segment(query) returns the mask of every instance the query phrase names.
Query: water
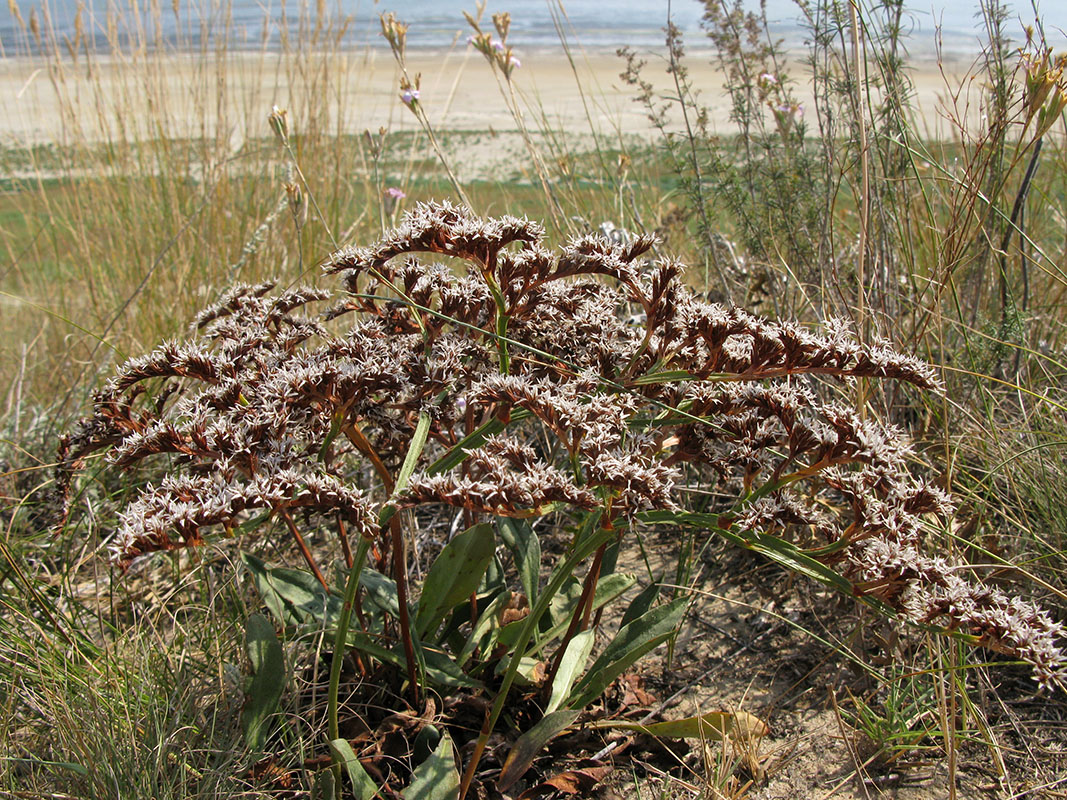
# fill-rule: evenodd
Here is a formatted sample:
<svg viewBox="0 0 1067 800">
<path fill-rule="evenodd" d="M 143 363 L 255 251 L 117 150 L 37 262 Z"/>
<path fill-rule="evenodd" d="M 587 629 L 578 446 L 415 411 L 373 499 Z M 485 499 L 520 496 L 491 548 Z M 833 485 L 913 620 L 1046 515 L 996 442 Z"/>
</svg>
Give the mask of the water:
<svg viewBox="0 0 1067 800">
<path fill-rule="evenodd" d="M 265 17 L 270 19 L 266 44 L 277 47 L 283 17 L 281 0 L 180 0 L 177 18 L 169 0 L 83 0 L 89 12 L 82 21 L 87 35 L 93 36 L 99 48 L 106 49 L 106 14 L 109 4 L 128 20 L 137 18 L 131 10 L 137 2 L 144 16 L 143 30 L 154 31 L 151 5 L 159 1 L 162 36 L 168 44 L 195 48 L 227 28 L 233 34 L 236 47 L 261 48 Z M 355 17 L 344 40 L 348 46 L 382 46 L 377 15 L 390 9 L 410 25 L 408 40 L 411 48 L 444 49 L 456 41 L 462 42 L 470 32 L 462 16 L 463 9 L 474 11 L 474 0 L 394 0 L 327 0 L 327 7 L 335 14 Z M 565 25 L 577 32 L 577 40 L 589 49 L 613 49 L 625 44 L 638 49 L 661 48 L 668 7 L 667 0 L 567 0 Z M 976 52 L 979 46 L 978 0 L 911 1 L 907 14 L 910 50 L 919 55 L 932 53 L 938 26 L 946 49 L 957 53 Z M 551 9 L 560 7 L 542 0 L 491 0 L 485 19 L 488 28 L 491 12 L 505 9 L 512 14 L 511 42 L 519 50 L 548 50 L 560 48 Z M 39 21 L 49 20 L 59 43 L 66 37 L 74 38 L 74 19 L 79 0 L 16 0 L 25 21 L 35 8 Z M 791 47 L 803 46 L 805 35 L 794 0 L 767 0 L 767 12 L 776 33 Z M 699 24 L 704 6 L 694 0 L 673 0 L 670 13 L 691 47 L 702 46 L 705 40 Z M 0 42 L 6 55 L 25 51 L 27 38 L 6 3 L 0 10 Z M 1050 2 L 1042 10 L 1050 43 L 1058 47 L 1067 46 L 1067 2 Z M 1021 36 L 1022 24 L 1035 18 L 1028 2 L 1015 2 L 1009 32 Z M 289 0 L 286 24 L 295 31 L 298 0 Z M 756 0 L 746 0 L 747 7 L 757 8 Z M 227 9 L 233 22 L 226 23 Z"/>
</svg>

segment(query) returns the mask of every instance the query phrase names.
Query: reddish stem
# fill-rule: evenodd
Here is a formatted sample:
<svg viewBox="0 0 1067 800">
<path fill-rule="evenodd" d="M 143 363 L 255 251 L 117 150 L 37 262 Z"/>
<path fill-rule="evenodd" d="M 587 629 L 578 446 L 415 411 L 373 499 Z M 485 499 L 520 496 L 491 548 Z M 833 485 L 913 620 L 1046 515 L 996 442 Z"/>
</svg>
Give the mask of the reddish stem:
<svg viewBox="0 0 1067 800">
<path fill-rule="evenodd" d="M 586 628 L 592 608 L 595 589 L 598 584 L 603 557 L 608 543 L 604 542 L 597 550 L 584 582 L 582 593 L 575 608 L 570 624 L 558 648 L 551 667 L 546 677 L 545 685 L 550 687 L 559 668 L 566 649 L 573 637 L 581 630 Z"/>
<path fill-rule="evenodd" d="M 302 536 L 296 527 L 290 515 L 286 509 L 282 508 L 280 513 L 287 525 L 291 534 L 296 541 L 305 559 L 315 576 L 326 591 L 329 592 L 329 587 L 322 573 L 314 560 L 306 543 Z"/>
<path fill-rule="evenodd" d="M 415 656 L 409 616 L 406 556 L 398 518 L 395 514 L 390 521 L 391 538 L 392 536 L 394 574 L 397 587 L 401 639 L 403 644 L 414 706 L 418 708 L 419 696 Z"/>
<path fill-rule="evenodd" d="M 348 538 L 345 525 L 342 517 L 338 513 L 337 520 L 339 537 L 343 555 L 346 566 L 350 571 L 354 562 L 354 558 Z"/>
</svg>

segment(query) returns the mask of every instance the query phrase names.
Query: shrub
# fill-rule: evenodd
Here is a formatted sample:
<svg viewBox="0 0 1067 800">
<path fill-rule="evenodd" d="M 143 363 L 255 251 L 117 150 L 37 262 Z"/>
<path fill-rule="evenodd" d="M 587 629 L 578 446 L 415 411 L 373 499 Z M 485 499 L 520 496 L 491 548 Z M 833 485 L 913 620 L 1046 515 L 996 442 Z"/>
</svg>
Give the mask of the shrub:
<svg viewBox="0 0 1067 800">
<path fill-rule="evenodd" d="M 927 366 L 880 341 L 859 344 L 841 322 L 827 322 L 821 332 L 699 300 L 681 281 L 682 264 L 642 261 L 654 242 L 645 236 L 623 247 L 594 236 L 571 241 L 554 255 L 544 248 L 539 225 L 513 217 L 485 220 L 445 203 L 419 205 L 398 228 L 370 248 L 343 248 L 324 267 L 342 279 L 344 292 L 238 285 L 197 318 L 198 336 L 129 361 L 95 398 L 95 412 L 61 445 L 61 486 L 69 493 L 73 472 L 90 453 L 108 449 L 108 462 L 123 470 L 165 459 L 166 477 L 141 489 L 123 511 L 113 545 L 114 560 L 124 565 L 147 553 L 201 544 L 211 535 L 258 531 L 270 518 L 284 522 L 321 586 L 322 611 L 341 648 L 355 647 L 368 674 L 406 676 L 412 697 L 433 684 L 487 693 L 494 701 L 468 764 L 464 792 L 516 679 L 531 686 L 543 719 L 526 732 L 520 754 L 568 726 L 627 667 L 669 636 L 685 612 L 685 598 L 659 604 L 655 589 L 634 600 L 614 637 L 582 678 L 602 607 L 633 582 L 611 574 L 618 545 L 639 524 L 696 529 L 727 539 L 901 618 L 1028 660 L 1041 683 L 1061 680 L 1065 661 L 1055 642 L 1062 629 L 1038 608 L 962 577 L 959 566 L 922 552 L 924 529 L 946 523 L 952 504 L 938 488 L 912 473 L 902 434 L 831 398 L 827 381 L 885 377 L 936 390 L 939 382 Z M 467 524 L 431 565 L 418 603 L 410 603 L 402 510 L 451 506 Z M 320 529 L 336 534 L 350 573 L 344 603 L 335 595 L 307 540 Z M 285 606 L 284 574 L 249 560 L 280 620 L 298 623 L 307 607 Z M 543 520 L 572 533 L 569 549 L 549 572 L 533 524 Z M 337 738 L 336 695 L 340 658 L 333 661 L 331 740 Z M 306 308 L 330 300 L 332 305 L 314 316 Z"/>
</svg>

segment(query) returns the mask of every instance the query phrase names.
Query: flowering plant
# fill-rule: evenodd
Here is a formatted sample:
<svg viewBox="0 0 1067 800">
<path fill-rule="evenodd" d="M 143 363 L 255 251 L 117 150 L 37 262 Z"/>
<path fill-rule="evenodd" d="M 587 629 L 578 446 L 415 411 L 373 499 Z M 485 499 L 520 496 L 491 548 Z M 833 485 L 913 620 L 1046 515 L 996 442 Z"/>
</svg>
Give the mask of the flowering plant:
<svg viewBox="0 0 1067 800">
<path fill-rule="evenodd" d="M 508 41 L 511 17 L 507 12 L 494 14 L 492 20 L 497 33 L 500 38 L 495 40 L 491 33 L 486 32 L 481 29 L 478 19 L 464 11 L 465 17 L 475 32 L 467 38 L 467 43 L 483 54 L 492 67 L 499 70 L 505 79 L 510 79 L 514 70 L 522 66 L 520 59 L 514 55 L 512 47 Z"/>
<path fill-rule="evenodd" d="M 550 712 L 527 732 L 521 752 L 566 728 L 621 672 L 670 635 L 684 613 L 685 599 L 661 603 L 645 591 L 626 613 L 623 626 L 584 675 L 601 609 L 634 581 L 612 574 L 615 556 L 632 528 L 648 524 L 695 528 L 738 544 L 910 622 L 930 626 L 1030 661 L 1040 682 L 1061 680 L 1066 663 L 1055 642 L 1062 629 L 1039 608 L 963 578 L 956 564 L 922 553 L 923 528 L 947 520 L 952 502 L 936 486 L 912 475 L 901 433 L 820 396 L 820 379 L 884 378 L 938 390 L 932 369 L 883 342 L 859 344 L 841 323 L 827 322 L 821 332 L 701 301 L 682 283 L 679 263 L 644 260 L 654 242 L 647 235 L 619 245 L 594 236 L 573 240 L 554 254 L 544 248 L 541 226 L 517 217 L 481 220 L 460 207 L 420 203 L 377 245 L 341 249 L 324 264 L 327 273 L 341 276 L 342 294 L 301 287 L 271 295 L 271 285 L 233 287 L 195 320 L 199 336 L 129 361 L 96 396 L 94 413 L 62 445 L 60 482 L 65 488 L 86 455 L 107 448 L 109 462 L 123 469 L 162 455 L 172 457 L 170 475 L 142 490 L 123 512 L 111 551 L 122 566 L 150 552 L 201 544 L 214 534 L 252 533 L 273 518 L 290 532 L 320 587 L 340 651 L 355 647 L 366 675 L 393 670 L 417 702 L 420 688 L 436 682 L 492 697 L 463 778 L 464 794 L 512 689 L 518 682 Z M 410 601 L 405 511 L 450 508 L 468 529 L 453 537 L 430 568 L 417 602 Z M 561 520 L 573 532 L 566 555 L 546 573 L 535 524 Z M 336 537 L 349 574 L 343 599 L 318 564 L 328 546 L 313 539 L 322 532 Z M 715 490 L 712 506 L 694 507 L 684 482 Z M 503 781 L 513 781 L 529 759 L 518 756 L 504 763 Z M 334 659 L 331 693 L 336 702 L 340 659 Z M 324 312 L 310 315 L 307 307 L 331 300 Z M 338 739 L 335 702 L 330 738 Z"/>
</svg>

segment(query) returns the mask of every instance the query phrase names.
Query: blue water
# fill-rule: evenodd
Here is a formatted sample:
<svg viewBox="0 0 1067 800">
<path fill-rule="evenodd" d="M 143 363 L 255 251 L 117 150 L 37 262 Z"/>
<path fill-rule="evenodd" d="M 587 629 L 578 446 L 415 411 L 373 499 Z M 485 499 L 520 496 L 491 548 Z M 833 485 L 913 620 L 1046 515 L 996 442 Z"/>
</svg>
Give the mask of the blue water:
<svg viewBox="0 0 1067 800">
<path fill-rule="evenodd" d="M 491 0 L 485 16 L 486 27 L 491 27 L 491 12 L 509 10 L 512 16 L 511 41 L 518 51 L 559 48 L 559 40 L 553 21 L 553 10 L 581 44 L 592 49 L 614 49 L 625 44 L 640 49 L 661 47 L 668 13 L 668 0 L 569 0 L 562 4 L 540 0 Z M 268 46 L 277 46 L 283 26 L 296 30 L 300 0 L 180 0 L 176 16 L 172 0 L 84 0 L 83 29 L 105 50 L 106 13 L 110 5 L 126 23 L 118 25 L 120 32 L 138 28 L 127 21 L 136 19 L 135 6 L 145 16 L 144 30 L 153 31 L 151 6 L 157 2 L 161 9 L 161 34 L 166 45 L 194 48 L 224 30 L 236 31 L 235 47 L 260 48 L 265 17 L 269 17 Z M 391 10 L 409 24 L 409 47 L 443 49 L 471 33 L 462 15 L 463 9 L 474 11 L 474 0 L 386 0 L 326 0 L 326 8 L 333 17 L 353 16 L 344 41 L 349 46 L 383 46 L 379 34 L 378 14 Z M 906 15 L 909 45 L 913 53 L 932 53 L 938 28 L 947 51 L 978 51 L 981 31 L 978 0 L 909 0 Z M 28 21 L 34 8 L 42 28 L 51 30 L 60 46 L 65 36 L 72 38 L 78 0 L 16 0 L 24 20 Z M 767 14 L 776 35 L 783 37 L 787 46 L 803 46 L 806 35 L 794 0 L 767 0 Z M 705 45 L 700 25 L 704 5 L 694 0 L 672 0 L 670 14 L 691 48 Z M 36 48 L 31 36 L 27 36 L 5 3 L 0 8 L 0 45 L 7 56 Z M 1041 10 L 1050 43 L 1059 48 L 1067 46 L 1067 2 L 1047 2 Z M 1008 31 L 1021 39 L 1022 25 L 1033 22 L 1035 14 L 1029 2 L 1015 2 L 1009 18 Z M 744 0 L 747 8 L 758 8 L 757 0 Z M 862 0 L 869 9 L 875 0 Z M 566 8 L 565 19 L 558 11 Z"/>
</svg>

